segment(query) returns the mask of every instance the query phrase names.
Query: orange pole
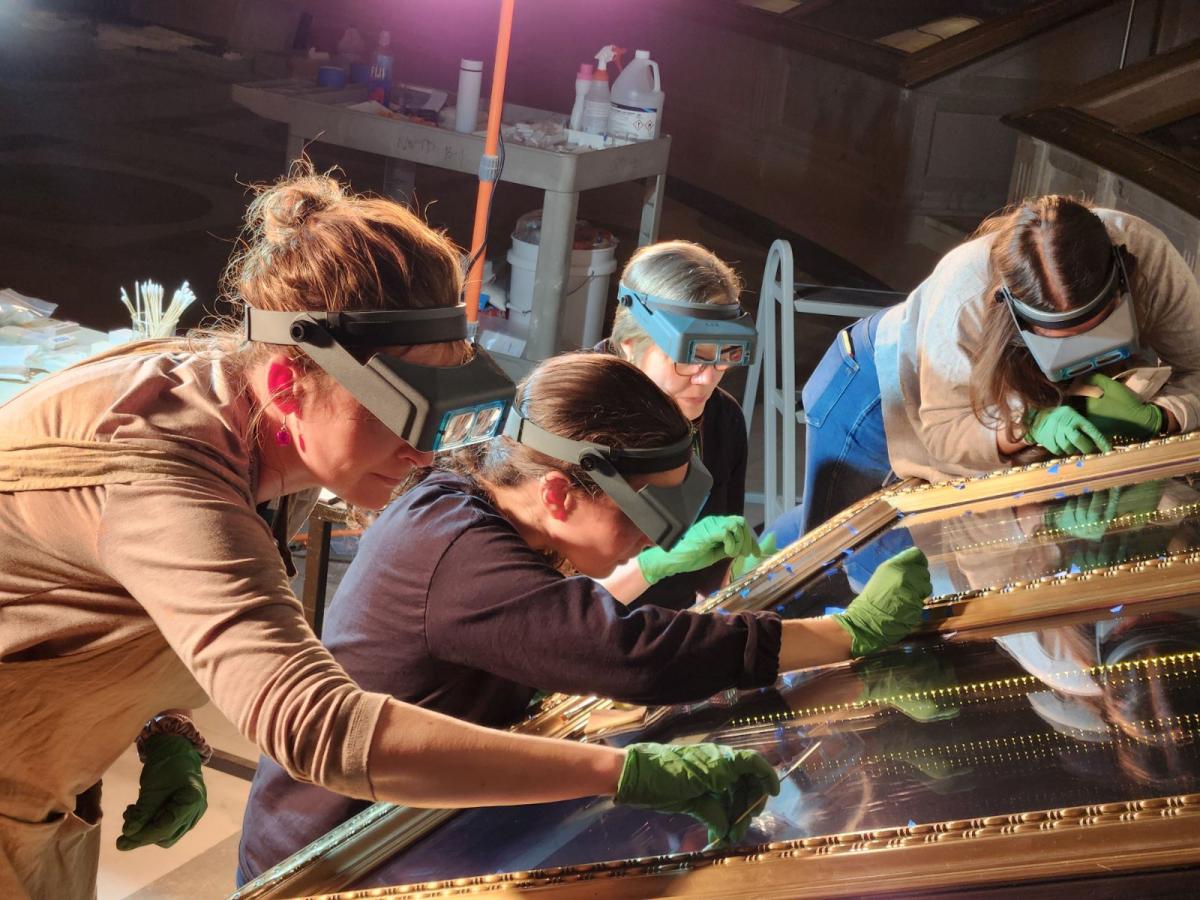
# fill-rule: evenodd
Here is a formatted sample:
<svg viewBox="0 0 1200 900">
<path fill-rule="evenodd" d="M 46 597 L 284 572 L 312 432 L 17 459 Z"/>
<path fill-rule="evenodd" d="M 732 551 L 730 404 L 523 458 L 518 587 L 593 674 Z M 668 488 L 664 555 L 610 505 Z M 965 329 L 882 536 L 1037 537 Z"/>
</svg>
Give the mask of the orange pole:
<svg viewBox="0 0 1200 900">
<path fill-rule="evenodd" d="M 500 14 L 493 79 L 491 87 L 488 124 L 483 158 L 495 160 L 498 154 L 502 109 L 510 46 L 515 0 L 501 0 Z M 481 251 L 485 243 L 488 223 L 487 219 L 490 202 L 495 186 L 495 181 L 480 177 L 470 255 L 478 255 L 466 279 L 466 313 L 468 322 L 473 326 L 477 321 L 485 258 Z"/>
</svg>

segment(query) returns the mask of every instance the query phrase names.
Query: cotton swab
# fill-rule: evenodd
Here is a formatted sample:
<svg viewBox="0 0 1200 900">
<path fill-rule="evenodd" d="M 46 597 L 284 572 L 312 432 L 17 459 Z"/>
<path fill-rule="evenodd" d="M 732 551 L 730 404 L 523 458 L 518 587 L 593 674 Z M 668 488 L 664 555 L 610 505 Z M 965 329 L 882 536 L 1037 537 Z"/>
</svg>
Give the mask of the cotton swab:
<svg viewBox="0 0 1200 900">
<path fill-rule="evenodd" d="M 132 301 L 123 286 L 120 290 L 120 300 L 130 314 L 135 334 L 140 338 L 158 338 L 169 337 L 174 334 L 183 311 L 197 299 L 186 280 L 173 294 L 170 305 L 164 310 L 163 305 L 163 286 L 148 280 L 134 283 L 134 297 Z"/>
</svg>

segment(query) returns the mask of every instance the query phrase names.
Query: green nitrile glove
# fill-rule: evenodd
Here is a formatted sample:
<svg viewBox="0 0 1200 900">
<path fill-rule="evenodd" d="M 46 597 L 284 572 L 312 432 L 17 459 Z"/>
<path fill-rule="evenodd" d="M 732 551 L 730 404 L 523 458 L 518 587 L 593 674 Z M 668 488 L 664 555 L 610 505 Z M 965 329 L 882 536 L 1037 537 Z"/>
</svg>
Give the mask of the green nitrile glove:
<svg viewBox="0 0 1200 900">
<path fill-rule="evenodd" d="M 778 775 L 764 757 L 752 750 L 738 750 L 715 744 L 671 745 L 640 743 L 629 746 L 614 800 L 618 803 L 666 812 L 685 813 L 703 822 L 708 828 L 709 841 L 737 840 L 744 836 L 752 818 L 764 809 L 768 797 L 779 794 Z"/>
<path fill-rule="evenodd" d="M 1045 525 L 1051 530 L 1061 530 L 1076 537 L 1095 542 L 1103 538 L 1109 525 L 1116 516 L 1121 493 L 1119 486 L 1068 498 L 1059 505 L 1048 509 L 1044 516 Z"/>
<path fill-rule="evenodd" d="M 1057 456 L 1094 453 L 1099 449 L 1106 452 L 1111 450 L 1111 444 L 1097 426 L 1069 406 L 1060 406 L 1045 410 L 1028 410 L 1025 418 L 1028 438 Z"/>
<path fill-rule="evenodd" d="M 650 585 L 670 576 L 702 569 L 720 560 L 757 553 L 759 549 L 753 532 L 742 516 L 708 516 L 692 525 L 669 551 L 653 546 L 636 557 L 643 576 Z"/>
<path fill-rule="evenodd" d="M 144 744 L 145 759 L 140 778 L 140 789 L 137 802 L 125 808 L 122 834 L 115 840 L 118 850 L 129 850 L 150 844 L 170 847 L 199 821 L 207 807 L 207 794 L 201 771 L 201 758 L 194 745 L 184 737 L 171 734 L 157 734 L 147 739 Z"/>
<path fill-rule="evenodd" d="M 865 687 L 861 699 L 893 707 L 915 721 L 924 723 L 952 719 L 959 715 L 960 709 L 952 689 L 958 684 L 953 666 L 942 654 L 930 651 L 912 654 L 895 650 L 865 659 L 856 665 L 856 673 Z"/>
<path fill-rule="evenodd" d="M 758 541 L 758 554 L 752 553 L 735 557 L 731 565 L 731 575 L 734 580 L 740 579 L 756 567 L 766 558 L 777 552 L 776 539 L 774 532 L 769 532 Z"/>
<path fill-rule="evenodd" d="M 1162 433 L 1165 419 L 1163 411 L 1152 403 L 1145 403 L 1124 384 L 1098 372 L 1087 377 L 1086 383 L 1103 391 L 1100 397 L 1084 397 L 1084 414 L 1101 432 L 1110 437 L 1118 436 L 1144 440 L 1154 437 Z"/>
<path fill-rule="evenodd" d="M 1047 527 L 1058 527 L 1078 538 L 1086 540 L 1088 544 L 1071 546 L 1064 557 L 1064 564 L 1086 570 L 1110 566 L 1136 557 L 1151 556 L 1163 551 L 1171 533 L 1169 529 L 1146 527 L 1135 520 L 1123 519 L 1155 511 L 1161 502 L 1166 481 L 1158 479 L 1127 486 L 1116 487 L 1068 499 L 1062 506 L 1046 514 Z M 1109 533 L 1115 519 L 1119 531 Z"/>
<path fill-rule="evenodd" d="M 851 636 L 851 653 L 855 656 L 863 656 L 888 646 L 908 635 L 921 621 L 925 599 L 931 594 L 932 588 L 927 559 L 919 548 L 911 547 L 897 554 L 879 565 L 861 592 L 843 613 L 834 614 L 834 618 Z"/>
</svg>

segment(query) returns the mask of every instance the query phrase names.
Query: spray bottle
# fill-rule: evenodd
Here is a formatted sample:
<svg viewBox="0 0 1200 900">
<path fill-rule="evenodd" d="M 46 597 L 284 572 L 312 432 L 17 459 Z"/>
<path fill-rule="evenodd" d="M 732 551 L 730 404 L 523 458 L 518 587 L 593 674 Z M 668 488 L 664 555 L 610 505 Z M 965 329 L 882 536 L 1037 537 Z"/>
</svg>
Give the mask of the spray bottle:
<svg viewBox="0 0 1200 900">
<path fill-rule="evenodd" d="M 569 127 L 573 130 L 577 131 L 581 130 L 585 99 L 591 85 L 593 68 L 591 64 L 584 63 L 580 65 L 575 81 L 575 100 L 570 117 Z"/>
<path fill-rule="evenodd" d="M 614 45 L 606 45 L 595 55 L 598 63 L 592 75 L 592 80 L 585 98 L 582 116 L 582 131 L 601 136 L 606 133 L 610 108 L 610 93 L 607 66 L 621 51 Z"/>
</svg>

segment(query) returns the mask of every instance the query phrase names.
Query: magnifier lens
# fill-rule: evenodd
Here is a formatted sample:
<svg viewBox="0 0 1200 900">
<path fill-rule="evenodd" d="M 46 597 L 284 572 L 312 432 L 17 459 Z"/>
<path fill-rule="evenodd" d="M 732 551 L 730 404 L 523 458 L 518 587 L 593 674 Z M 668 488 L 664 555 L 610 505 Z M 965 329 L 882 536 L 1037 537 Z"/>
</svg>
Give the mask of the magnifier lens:
<svg viewBox="0 0 1200 900">
<path fill-rule="evenodd" d="M 447 414 L 441 437 L 438 443 L 438 449 L 445 450 L 454 448 L 470 441 L 471 428 L 476 416 L 475 409 L 460 411 L 456 411 Z"/>
<path fill-rule="evenodd" d="M 498 406 L 479 410 L 473 426 L 470 431 L 470 441 L 481 441 L 494 437 L 500 427 L 503 408 Z"/>
<path fill-rule="evenodd" d="M 720 357 L 719 361 L 723 364 L 735 366 L 743 364 L 746 360 L 745 346 L 742 344 L 728 344 L 721 347 Z"/>
<path fill-rule="evenodd" d="M 721 345 L 714 343 L 701 343 L 697 342 L 692 344 L 690 358 L 687 362 L 710 365 L 720 362 Z"/>
</svg>

